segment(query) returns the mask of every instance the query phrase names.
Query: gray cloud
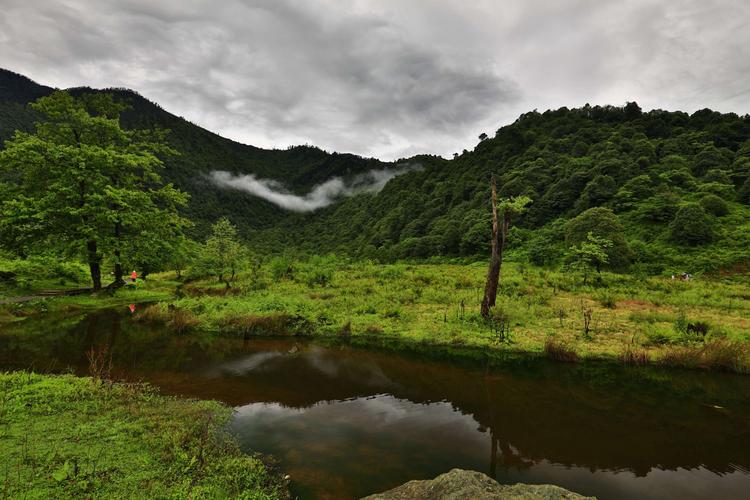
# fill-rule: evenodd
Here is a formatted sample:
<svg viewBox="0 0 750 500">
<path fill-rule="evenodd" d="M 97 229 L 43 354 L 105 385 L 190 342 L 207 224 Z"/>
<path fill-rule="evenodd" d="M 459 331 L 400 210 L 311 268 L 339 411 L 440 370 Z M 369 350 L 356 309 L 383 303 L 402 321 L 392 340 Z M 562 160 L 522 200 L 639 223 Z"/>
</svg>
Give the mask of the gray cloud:
<svg viewBox="0 0 750 500">
<path fill-rule="evenodd" d="M 746 87 L 750 70 L 750 2 L 739 0 L 620 0 L 524 0 L 463 2 L 447 0 L 361 0 L 350 2 L 330 0 L 193 0 L 64 0 L 4 0 L 0 22 L 0 65 L 43 83 L 63 87 L 80 85 L 131 87 L 174 113 L 228 137 L 263 147 L 284 147 L 291 144 L 312 143 L 327 149 L 389 159 L 425 152 L 446 155 L 473 146 L 480 131 L 489 133 L 527 110 L 591 104 L 619 104 L 635 99 L 646 109 L 657 107 L 690 111 L 705 107 L 742 113 L 750 112 L 750 92 Z"/>
<path fill-rule="evenodd" d="M 288 191 L 281 182 L 275 180 L 258 178 L 254 175 L 234 175 L 225 171 L 211 171 L 210 178 L 218 187 L 239 190 L 264 199 L 284 209 L 297 212 L 311 212 L 332 204 L 342 197 L 348 197 L 363 193 L 376 193 L 383 189 L 386 183 L 393 178 L 411 171 L 422 169 L 421 165 L 414 164 L 396 168 L 374 169 L 347 179 L 340 177 L 333 177 L 313 187 L 310 192 L 303 196 L 297 195 Z"/>
</svg>

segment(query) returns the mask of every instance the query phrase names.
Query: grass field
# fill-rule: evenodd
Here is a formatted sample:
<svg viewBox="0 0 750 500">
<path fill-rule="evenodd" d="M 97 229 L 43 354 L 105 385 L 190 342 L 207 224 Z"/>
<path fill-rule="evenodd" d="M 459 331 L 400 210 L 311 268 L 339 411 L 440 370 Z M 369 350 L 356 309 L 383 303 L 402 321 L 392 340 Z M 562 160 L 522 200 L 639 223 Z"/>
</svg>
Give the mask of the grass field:
<svg viewBox="0 0 750 500">
<path fill-rule="evenodd" d="M 334 258 L 316 257 L 304 263 L 278 259 L 240 275 L 231 290 L 213 280 L 192 281 L 180 287 L 177 299 L 150 307 L 140 315 L 141 320 L 169 323 L 177 332 L 191 328 L 240 335 L 268 334 L 390 338 L 421 344 L 478 347 L 484 349 L 541 353 L 564 358 L 612 358 L 631 363 L 649 363 L 746 371 L 750 366 L 750 286 L 741 278 L 698 277 L 688 282 L 661 277 L 642 278 L 630 275 L 604 274 L 596 285 L 583 286 L 580 276 L 510 263 L 503 268 L 500 295 L 489 322 L 479 315 L 486 264 L 374 264 L 366 262 L 343 262 Z"/>
<path fill-rule="evenodd" d="M 169 324 L 177 333 L 193 328 L 225 335 L 305 335 L 397 341 L 412 344 L 479 348 L 488 352 L 517 352 L 547 355 L 562 360 L 605 358 L 636 364 L 654 363 L 678 366 L 713 368 L 741 372 L 750 371 L 750 281 L 744 274 L 699 276 L 688 282 L 661 276 L 604 273 L 584 286 L 582 276 L 510 262 L 504 264 L 497 304 L 489 321 L 479 315 L 486 270 L 486 263 L 407 263 L 385 264 L 317 256 L 300 262 L 278 257 L 239 274 L 230 290 L 213 278 L 178 281 L 172 272 L 152 275 L 137 290 L 121 289 L 113 296 L 76 296 L 0 305 L 0 323 L 14 321 L 45 311 L 75 311 L 133 303 L 155 303 L 137 315 L 142 320 Z"/>
<path fill-rule="evenodd" d="M 0 454 L 3 458 L 0 468 L 0 494 L 5 498 L 80 498 L 84 497 L 129 498 L 206 498 L 229 497 L 265 499 L 282 498 L 286 489 L 259 459 L 240 453 L 234 442 L 225 435 L 224 423 L 232 410 L 214 402 L 189 400 L 160 396 L 148 387 L 111 383 L 99 379 L 40 375 L 24 372 L 0 373 Z"/>
</svg>

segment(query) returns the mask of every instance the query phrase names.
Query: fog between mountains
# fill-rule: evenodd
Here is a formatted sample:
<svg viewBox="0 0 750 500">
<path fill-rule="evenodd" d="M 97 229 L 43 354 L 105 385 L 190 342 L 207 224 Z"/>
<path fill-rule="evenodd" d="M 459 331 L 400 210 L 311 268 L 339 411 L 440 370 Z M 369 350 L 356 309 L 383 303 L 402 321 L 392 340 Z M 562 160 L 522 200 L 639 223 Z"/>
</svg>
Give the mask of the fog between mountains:
<svg viewBox="0 0 750 500">
<path fill-rule="evenodd" d="M 284 209 L 296 212 L 310 212 L 325 207 L 334 203 L 342 197 L 348 197 L 363 193 L 376 193 L 382 190 L 388 181 L 397 176 L 413 171 L 423 169 L 418 163 L 395 168 L 375 169 L 347 178 L 336 176 L 316 185 L 304 196 L 297 195 L 288 191 L 282 183 L 276 180 L 259 178 L 252 174 L 236 175 L 226 171 L 216 170 L 209 174 L 211 181 L 216 185 L 223 188 L 239 190 L 264 199 Z"/>
</svg>

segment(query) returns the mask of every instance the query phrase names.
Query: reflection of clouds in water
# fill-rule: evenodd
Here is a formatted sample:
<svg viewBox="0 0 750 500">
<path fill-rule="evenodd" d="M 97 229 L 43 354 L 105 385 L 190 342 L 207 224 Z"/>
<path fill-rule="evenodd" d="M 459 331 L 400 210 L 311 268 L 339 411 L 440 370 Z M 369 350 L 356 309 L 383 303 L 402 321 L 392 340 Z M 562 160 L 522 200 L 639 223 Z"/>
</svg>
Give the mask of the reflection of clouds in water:
<svg viewBox="0 0 750 500">
<path fill-rule="evenodd" d="M 333 402 L 320 402 L 306 408 L 289 408 L 277 403 L 254 403 L 237 408 L 235 415 L 235 427 L 242 427 L 242 422 L 253 422 L 254 426 L 268 424 L 272 425 L 293 420 L 302 419 L 311 424 L 311 432 L 324 426 L 353 426 L 371 432 L 375 429 L 381 429 L 393 426 L 400 427 L 396 432 L 403 432 L 406 428 L 423 432 L 428 429 L 450 426 L 454 432 L 483 435 L 484 433 L 477 430 L 478 424 L 473 418 L 458 411 L 448 402 L 416 403 L 389 395 L 383 394 L 364 398 L 358 398 L 350 400 Z"/>
<path fill-rule="evenodd" d="M 210 377 L 218 377 L 226 373 L 230 373 L 234 375 L 242 375 L 255 370 L 268 361 L 282 356 L 282 353 L 276 352 L 261 352 L 236 360 L 223 363 L 213 367 L 205 374 Z"/>
<path fill-rule="evenodd" d="M 356 377 L 357 381 L 373 386 L 393 385 L 391 381 L 377 364 L 360 360 L 354 361 L 341 356 L 337 353 L 331 351 L 317 346 L 311 346 L 311 348 L 303 353 L 303 358 L 310 366 L 331 378 L 336 378 L 340 376 L 346 376 L 350 378 Z"/>
</svg>

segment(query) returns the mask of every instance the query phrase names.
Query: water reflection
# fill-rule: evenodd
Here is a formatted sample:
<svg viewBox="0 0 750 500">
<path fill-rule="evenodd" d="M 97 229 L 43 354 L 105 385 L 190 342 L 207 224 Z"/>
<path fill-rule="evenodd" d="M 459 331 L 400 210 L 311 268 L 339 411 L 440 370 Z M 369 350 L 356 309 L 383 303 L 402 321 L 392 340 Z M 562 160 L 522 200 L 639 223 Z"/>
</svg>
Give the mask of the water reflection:
<svg viewBox="0 0 750 500">
<path fill-rule="evenodd" d="M 169 393 L 217 399 L 238 407 L 233 426 L 245 448 L 275 454 L 294 481 L 295 492 L 303 497 L 352 497 L 386 489 L 410 479 L 431 477 L 454 467 L 482 470 L 504 482 L 555 483 L 580 492 L 607 498 L 740 498 L 750 490 L 750 377 L 686 372 L 671 372 L 525 362 L 490 371 L 382 351 L 322 345 L 295 340 L 217 339 L 200 335 L 178 336 L 132 321 L 129 314 L 106 312 L 78 318 L 56 318 L 30 322 L 0 334 L 0 363 L 3 367 L 87 371 L 86 351 L 93 346 L 106 346 L 120 378 L 150 381 Z"/>
</svg>

